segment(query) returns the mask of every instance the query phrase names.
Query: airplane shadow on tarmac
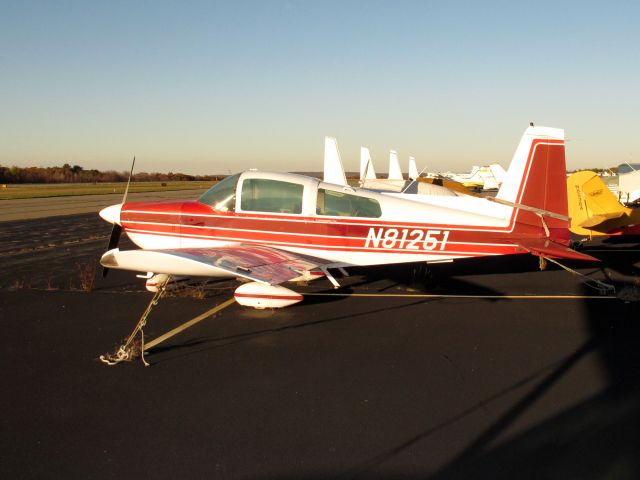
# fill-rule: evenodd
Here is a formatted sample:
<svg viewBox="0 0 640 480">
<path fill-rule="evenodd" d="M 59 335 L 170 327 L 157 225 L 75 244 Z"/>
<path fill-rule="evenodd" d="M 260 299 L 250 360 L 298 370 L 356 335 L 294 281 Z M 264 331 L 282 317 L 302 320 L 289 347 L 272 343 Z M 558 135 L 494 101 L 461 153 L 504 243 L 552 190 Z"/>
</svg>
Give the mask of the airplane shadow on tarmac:
<svg viewBox="0 0 640 480">
<path fill-rule="evenodd" d="M 528 394 L 514 405 L 474 440 L 448 464 L 428 478 L 434 480 L 465 479 L 568 479 L 640 479 L 640 347 L 639 283 L 638 254 L 634 258 L 617 256 L 606 262 L 606 268 L 629 281 L 612 280 L 618 292 L 627 290 L 635 293 L 630 300 L 611 302 L 585 299 L 582 303 L 585 321 L 591 335 L 584 344 L 547 372 L 545 368 L 481 403 L 489 402 L 515 388 L 529 382 L 535 383 Z M 608 386 L 597 394 L 566 411 L 537 425 L 509 441 L 494 447 L 489 447 L 501 434 L 541 398 L 584 357 L 591 353 L 595 353 L 607 375 Z M 448 424 L 474 412 L 478 405 L 389 449 L 366 463 L 355 468 L 339 478 L 408 478 L 400 474 L 376 474 L 385 463 Z M 593 294 L 585 285 L 584 295 Z"/>
<path fill-rule="evenodd" d="M 404 294 L 407 287 L 417 293 L 423 293 L 449 295 L 480 295 L 493 296 L 506 295 L 505 291 L 486 286 L 469 279 L 469 275 L 481 275 L 505 273 L 518 273 L 538 271 L 538 260 L 530 255 L 517 255 L 510 258 L 504 257 L 491 257 L 463 259 L 450 263 L 434 264 L 414 263 L 387 265 L 368 267 L 353 267 L 348 270 L 353 276 L 362 276 L 361 280 L 349 283 L 348 288 L 355 292 L 355 287 L 370 287 L 367 289 L 379 293 L 389 293 L 393 290 L 402 289 Z M 496 299 L 486 299 L 491 302 Z M 382 286 L 376 285 L 380 281 Z"/>
<path fill-rule="evenodd" d="M 149 363 L 154 364 L 153 355 L 168 352 L 183 352 L 177 355 L 163 356 L 162 362 L 192 355 L 200 353 L 204 351 L 228 346 L 248 341 L 263 335 L 271 335 L 287 331 L 310 327 L 343 320 L 348 319 L 352 320 L 359 317 L 365 317 L 370 314 L 391 311 L 427 302 L 431 300 L 420 299 L 420 300 L 393 306 L 369 310 L 357 313 L 351 313 L 351 312 L 333 317 L 287 324 L 263 329 L 250 331 L 222 337 L 205 337 L 195 338 L 189 341 L 174 345 L 169 345 L 162 347 L 156 347 L 150 352 L 151 356 L 145 357 Z M 203 348 L 193 348 L 199 346 Z"/>
<path fill-rule="evenodd" d="M 286 315 L 281 312 L 291 312 L 298 308 L 303 308 L 318 304 L 343 301 L 351 294 L 356 292 L 356 288 L 373 283 L 378 279 L 393 280 L 390 287 L 374 290 L 380 292 L 400 286 L 403 290 L 408 285 L 422 289 L 424 285 L 414 277 L 404 275 L 417 267 L 414 265 L 405 265 L 401 266 L 376 268 L 374 274 L 363 279 L 355 278 L 350 284 L 338 289 L 322 289 L 315 293 L 339 293 L 341 296 L 306 296 L 302 303 L 277 313 L 287 323 L 264 329 L 250 331 L 224 337 L 204 337 L 194 338 L 178 344 L 154 347 L 149 356 L 145 357 L 149 363 L 154 364 L 153 356 L 161 353 L 183 351 L 180 355 L 163 356 L 158 362 L 191 355 L 210 349 L 218 348 L 247 341 L 262 335 L 270 335 L 290 330 L 304 328 L 347 319 L 351 320 L 373 314 L 406 308 L 410 306 L 432 302 L 439 299 L 420 298 L 416 300 L 406 297 L 400 304 L 379 308 L 375 308 L 355 313 L 351 311 L 336 316 L 314 320 L 296 321 L 301 316 L 293 313 L 294 323 L 289 323 Z M 471 292 L 475 295 L 485 295 L 489 297 L 486 301 L 491 302 L 498 301 L 495 297 L 500 296 L 502 292 L 466 282 L 460 279 L 449 279 L 447 289 L 456 292 Z M 245 316 L 265 318 L 274 315 L 274 310 L 246 310 Z M 507 299 L 500 299 L 499 301 L 510 301 Z"/>
</svg>

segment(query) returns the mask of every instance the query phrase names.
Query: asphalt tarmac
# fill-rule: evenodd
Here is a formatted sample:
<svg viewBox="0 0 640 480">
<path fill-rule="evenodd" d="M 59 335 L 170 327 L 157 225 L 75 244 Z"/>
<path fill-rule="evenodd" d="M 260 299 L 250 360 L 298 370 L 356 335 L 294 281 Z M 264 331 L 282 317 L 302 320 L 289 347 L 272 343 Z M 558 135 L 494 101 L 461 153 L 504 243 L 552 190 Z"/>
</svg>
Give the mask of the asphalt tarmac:
<svg viewBox="0 0 640 480">
<path fill-rule="evenodd" d="M 110 226 L 93 214 L 0 223 L 0 308 L 3 381 L 0 474 L 3 478 L 235 478 L 250 479 L 399 478 L 466 479 L 471 478 L 640 479 L 640 284 L 640 242 L 597 241 L 588 252 L 604 260 L 602 265 L 569 264 L 585 275 L 616 285 L 616 294 L 602 295 L 556 265 L 538 272 L 536 259 L 526 255 L 421 267 L 416 265 L 352 270 L 336 292 L 323 280 L 296 289 L 308 294 L 303 303 L 281 310 L 249 310 L 235 304 L 148 351 L 146 367 L 138 360 L 108 368 L 97 357 L 115 348 L 130 331 L 151 297 L 132 273 L 113 271 L 104 281 L 95 265 L 107 242 Z M 147 341 L 228 299 L 236 284 L 222 281 L 165 298 L 154 308 L 145 331 Z"/>
</svg>

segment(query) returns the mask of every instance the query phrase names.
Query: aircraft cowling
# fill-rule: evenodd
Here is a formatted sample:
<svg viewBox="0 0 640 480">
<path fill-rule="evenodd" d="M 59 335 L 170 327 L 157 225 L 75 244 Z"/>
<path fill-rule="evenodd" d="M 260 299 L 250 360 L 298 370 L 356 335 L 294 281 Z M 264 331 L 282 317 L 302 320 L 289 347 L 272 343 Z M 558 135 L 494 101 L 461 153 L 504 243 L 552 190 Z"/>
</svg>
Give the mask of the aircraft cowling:
<svg viewBox="0 0 640 480">
<path fill-rule="evenodd" d="M 284 287 L 277 285 L 269 285 L 257 282 L 250 282 L 242 285 L 237 288 L 234 293 L 235 300 L 241 305 L 251 307 L 258 309 L 273 308 L 282 308 L 302 301 L 304 297 L 300 294 Z"/>
</svg>

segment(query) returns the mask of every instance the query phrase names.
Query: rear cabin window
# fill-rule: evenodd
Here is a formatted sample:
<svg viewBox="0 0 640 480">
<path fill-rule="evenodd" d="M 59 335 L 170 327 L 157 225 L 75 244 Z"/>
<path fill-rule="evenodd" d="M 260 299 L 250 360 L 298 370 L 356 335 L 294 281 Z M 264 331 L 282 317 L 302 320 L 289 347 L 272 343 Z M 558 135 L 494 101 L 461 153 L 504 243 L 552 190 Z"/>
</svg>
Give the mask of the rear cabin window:
<svg viewBox="0 0 640 480">
<path fill-rule="evenodd" d="M 345 193 L 322 189 L 318 189 L 317 204 L 316 212 L 318 215 L 378 218 L 381 216 L 381 210 L 379 202 L 373 199 Z"/>
<path fill-rule="evenodd" d="M 227 177 L 213 186 L 201 196 L 197 201 L 201 203 L 210 206 L 216 210 L 225 212 L 229 211 L 231 212 L 235 210 L 236 187 L 240 174 L 235 174 Z"/>
<path fill-rule="evenodd" d="M 241 209 L 244 211 L 267 212 L 297 214 L 302 212 L 303 185 L 294 183 L 267 179 L 245 179 L 242 185 L 241 200 Z"/>
</svg>

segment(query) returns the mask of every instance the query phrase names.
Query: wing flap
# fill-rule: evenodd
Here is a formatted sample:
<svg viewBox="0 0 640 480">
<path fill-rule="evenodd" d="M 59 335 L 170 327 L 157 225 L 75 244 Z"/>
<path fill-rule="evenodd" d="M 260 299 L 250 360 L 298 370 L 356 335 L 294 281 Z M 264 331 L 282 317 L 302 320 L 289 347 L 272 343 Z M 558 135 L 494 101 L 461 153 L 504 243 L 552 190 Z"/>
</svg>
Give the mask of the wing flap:
<svg viewBox="0 0 640 480">
<path fill-rule="evenodd" d="M 232 276 L 245 278 L 267 284 L 276 285 L 300 276 L 305 272 L 329 264 L 325 260 L 259 245 L 237 245 L 217 248 L 200 248 L 157 250 L 137 250 L 121 251 L 116 249 L 106 252 L 101 259 L 101 264 L 110 268 L 190 276 Z"/>
</svg>

